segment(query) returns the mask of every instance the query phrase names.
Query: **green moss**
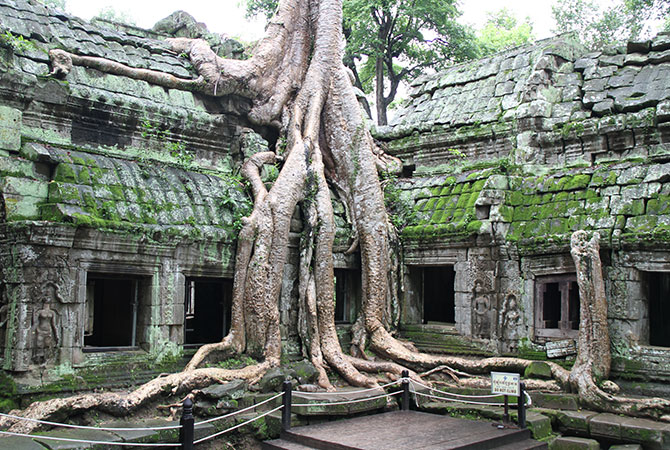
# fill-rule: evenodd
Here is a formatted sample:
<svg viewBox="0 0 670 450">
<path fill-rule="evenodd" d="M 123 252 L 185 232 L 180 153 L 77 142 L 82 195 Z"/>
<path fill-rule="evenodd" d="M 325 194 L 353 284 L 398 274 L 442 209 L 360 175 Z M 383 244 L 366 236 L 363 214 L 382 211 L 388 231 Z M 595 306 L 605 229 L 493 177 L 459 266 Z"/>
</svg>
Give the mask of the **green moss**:
<svg viewBox="0 0 670 450">
<path fill-rule="evenodd" d="M 67 183 L 77 183 L 77 176 L 73 168 L 69 164 L 65 163 L 61 163 L 56 166 L 53 179 L 56 181 L 59 181 Z"/>
<path fill-rule="evenodd" d="M 587 174 L 578 174 L 571 177 L 567 177 L 563 187 L 564 189 L 569 190 L 583 189 L 587 187 L 591 179 L 591 176 Z"/>
</svg>

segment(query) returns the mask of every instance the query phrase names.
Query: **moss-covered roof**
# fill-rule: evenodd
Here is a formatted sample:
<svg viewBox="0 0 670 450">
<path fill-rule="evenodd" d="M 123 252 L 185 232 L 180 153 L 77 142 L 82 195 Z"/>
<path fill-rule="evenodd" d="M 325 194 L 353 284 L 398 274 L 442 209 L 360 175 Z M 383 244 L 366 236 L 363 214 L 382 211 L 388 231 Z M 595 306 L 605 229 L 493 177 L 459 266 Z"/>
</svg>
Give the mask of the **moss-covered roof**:
<svg viewBox="0 0 670 450">
<path fill-rule="evenodd" d="M 600 234 L 602 244 L 608 246 L 634 245 L 653 246 L 670 241 L 670 163 L 653 164 L 648 161 L 631 161 L 597 166 L 557 169 L 542 175 L 530 175 L 521 168 L 502 167 L 468 171 L 452 176 L 445 175 L 402 182 L 402 188 L 412 199 L 415 222 L 403 229 L 402 237 L 408 241 L 438 241 L 457 242 L 463 238 L 491 230 L 483 226 L 489 221 L 505 224 L 504 235 L 506 245 L 514 246 L 523 251 L 537 251 L 545 247 L 568 248 L 572 232 L 579 230 L 595 231 Z M 476 205 L 491 205 L 490 218 L 477 220 Z"/>
<path fill-rule="evenodd" d="M 241 184 L 237 178 L 203 174 L 153 162 L 139 162 L 109 157 L 104 155 L 29 144 L 22 151 L 24 158 L 18 159 L 0 158 L 0 172 L 8 222 L 20 220 L 46 221 L 89 226 L 96 228 L 142 231 L 160 231 L 164 233 L 230 240 L 235 238 L 237 221 L 243 213 L 247 213 L 250 206 Z"/>
<path fill-rule="evenodd" d="M 402 237 L 409 240 L 429 241 L 443 239 L 458 240 L 478 233 L 483 222 L 476 220 L 475 209 L 475 204 L 488 179 L 496 170 L 488 169 L 482 171 L 474 171 L 451 176 L 445 175 L 403 182 L 400 186 L 404 196 L 411 198 L 414 203 L 412 207 L 414 212 L 411 223 L 402 230 Z"/>
</svg>

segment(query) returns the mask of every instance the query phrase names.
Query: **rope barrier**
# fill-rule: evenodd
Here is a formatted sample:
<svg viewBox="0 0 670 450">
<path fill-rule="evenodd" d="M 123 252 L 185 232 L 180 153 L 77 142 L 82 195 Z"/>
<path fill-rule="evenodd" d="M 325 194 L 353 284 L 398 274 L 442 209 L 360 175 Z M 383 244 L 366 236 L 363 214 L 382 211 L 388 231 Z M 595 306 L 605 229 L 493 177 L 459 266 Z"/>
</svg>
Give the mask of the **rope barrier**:
<svg viewBox="0 0 670 450">
<path fill-rule="evenodd" d="M 194 445 L 201 443 L 219 436 L 233 430 L 241 427 L 247 424 L 257 420 L 279 410 L 283 408 L 283 405 L 280 406 L 266 412 L 265 413 L 234 426 L 198 440 L 194 441 Z"/>
<path fill-rule="evenodd" d="M 294 391 L 294 394 L 305 395 L 339 395 L 344 394 L 351 395 L 356 394 L 373 391 L 381 389 L 385 389 L 385 388 L 393 385 L 398 384 L 404 379 L 402 378 L 399 379 L 381 386 L 365 389 L 356 391 L 352 391 L 318 392 Z"/>
<path fill-rule="evenodd" d="M 102 427 L 67 424 L 47 421 L 24 417 L 1 413 L 0 416 L 14 419 L 38 423 L 48 425 L 67 428 L 92 430 L 103 431 L 152 431 L 178 429 L 182 427 L 180 425 L 153 427 L 136 428 L 132 427 L 121 427 L 117 428 L 113 427 Z"/>
<path fill-rule="evenodd" d="M 371 397 L 367 397 L 359 399 L 353 400 L 336 402 L 316 403 L 292 404 L 293 407 L 297 407 L 302 406 L 302 407 L 315 406 L 327 406 L 334 405 L 349 404 L 361 402 L 383 398 L 391 397 L 403 392 L 401 391 L 397 391 L 395 392 Z"/>
<path fill-rule="evenodd" d="M 524 390 L 524 394 L 527 401 L 528 402 L 524 404 L 525 407 L 529 407 L 532 406 L 532 398 L 528 393 L 528 392 Z"/>
<path fill-rule="evenodd" d="M 53 440 L 77 443 L 117 446 L 129 446 L 152 447 L 181 447 L 182 443 L 146 443 L 124 442 L 95 441 L 89 440 L 84 440 L 60 437 L 56 437 L 44 435 L 34 435 L 4 431 L 0 431 L 0 434 L 23 437 L 27 437 L 35 439 Z"/>
<path fill-rule="evenodd" d="M 236 415 L 250 410 L 281 397 L 283 394 L 280 393 L 263 401 L 240 410 L 235 411 L 222 416 L 212 418 L 199 422 L 195 423 L 194 426 L 202 425 L 225 419 Z"/>
<path fill-rule="evenodd" d="M 458 402 L 462 403 L 478 405 L 495 406 L 504 406 L 504 403 L 481 402 L 477 402 L 451 398 L 436 396 L 428 394 L 418 392 L 414 390 L 412 392 L 416 395 L 422 396 L 445 401 L 454 402 Z M 416 402 L 418 407 L 418 402 Z"/>
<path fill-rule="evenodd" d="M 482 395 L 470 395 L 458 394 L 449 392 L 441 391 L 416 381 L 410 379 L 410 383 L 414 383 L 430 390 L 433 392 L 437 392 L 455 397 L 462 398 L 493 398 L 500 397 L 500 394 Z"/>
</svg>

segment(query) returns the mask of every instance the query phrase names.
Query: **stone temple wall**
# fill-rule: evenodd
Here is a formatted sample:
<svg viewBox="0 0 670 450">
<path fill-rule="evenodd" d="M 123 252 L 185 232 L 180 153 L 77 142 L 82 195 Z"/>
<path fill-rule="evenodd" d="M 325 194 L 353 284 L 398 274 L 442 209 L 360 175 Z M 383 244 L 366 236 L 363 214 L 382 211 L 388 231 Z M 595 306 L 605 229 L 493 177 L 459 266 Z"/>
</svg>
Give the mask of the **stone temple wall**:
<svg viewBox="0 0 670 450">
<path fill-rule="evenodd" d="M 109 290 L 117 285 L 132 286 L 133 311 L 109 309 L 103 312 L 121 324 L 133 319 L 133 342 L 123 343 L 126 348 L 153 359 L 176 354 L 184 340 L 186 280 L 232 280 L 238 219 L 250 210 L 250 200 L 237 173 L 240 162 L 252 152 L 267 149 L 267 143 L 247 126 L 243 118 L 250 105 L 245 99 L 230 97 L 214 100 L 188 92 L 169 89 L 76 66 L 64 81 L 50 77 L 47 50 L 58 47 L 83 55 L 108 58 L 135 67 L 148 67 L 186 78 L 194 75 L 188 60 L 170 52 L 158 34 L 126 27 L 125 32 L 102 26 L 95 26 L 67 14 L 51 11 L 37 2 L 7 0 L 0 5 L 0 330 L 3 368 L 17 373 L 39 368 L 85 366 L 89 360 L 99 363 L 101 354 L 86 353 L 87 325 L 95 313 L 86 306 L 93 275 Z M 282 301 L 291 302 L 290 292 Z"/>
<path fill-rule="evenodd" d="M 451 267 L 455 274 L 453 299 L 446 299 L 454 309 L 454 330 L 494 353 L 545 355 L 546 342 L 573 340 L 577 333 L 572 299 L 574 266 L 569 253 L 570 233 L 581 228 L 599 234 L 606 279 L 615 373 L 625 377 L 647 377 L 666 380 L 670 377 L 670 338 L 660 329 L 670 318 L 670 303 L 664 286 L 670 265 L 670 76 L 670 34 L 661 34 L 653 39 L 595 53 L 587 53 L 568 35 L 545 40 L 413 81 L 411 97 L 390 126 L 376 128 L 376 137 L 404 162 L 404 178 L 399 181 L 399 202 L 408 210 L 402 234 L 406 272 L 404 327 L 432 320 L 426 314 L 428 295 L 422 291 L 415 278 L 426 267 Z M 549 297 L 556 310 L 543 311 L 545 295 Z"/>
<path fill-rule="evenodd" d="M 542 356 L 548 342 L 570 340 L 575 336 L 569 236 L 576 229 L 599 232 L 606 278 L 615 371 L 624 376 L 670 380 L 670 346 L 658 329 L 657 318 L 669 319 L 667 301 L 657 300 L 670 286 L 670 59 L 670 35 L 602 53 L 588 53 L 567 36 L 542 41 L 413 81 L 410 99 L 390 126 L 374 129 L 377 140 L 404 162 L 403 178 L 392 184 L 391 209 L 401 216 L 404 269 L 401 329 L 435 321 L 441 335 L 458 336 L 458 347 L 471 354 L 521 353 L 526 356 Z M 0 4 L 0 342 L 3 369 L 19 374 L 52 368 L 84 367 L 110 360 L 158 359 L 179 352 L 188 332 L 185 322 L 189 283 L 231 282 L 238 220 L 251 203 L 236 173 L 243 158 L 269 145 L 245 123 L 249 102 L 236 96 L 214 99 L 76 66 L 64 81 L 49 76 L 47 50 L 56 47 L 82 55 L 103 57 L 138 68 L 150 68 L 186 78 L 196 76 L 188 61 L 168 50 L 161 33 L 216 39 L 197 24 L 165 21 L 153 31 L 89 23 L 31 1 L 8 0 Z M 85 343 L 95 314 L 89 302 L 94 289 L 92 278 L 109 291 L 123 285 L 131 298 L 132 318 L 134 341 L 125 354 L 103 348 L 92 354 Z M 351 235 L 342 205 L 336 203 L 335 267 L 350 290 L 361 289 L 356 255 L 345 256 Z M 294 349 L 297 318 L 295 294 L 297 251 L 290 254 L 280 301 L 281 326 L 288 350 Z M 435 317 L 429 317 L 426 295 L 444 288 L 450 291 Z M 216 47 L 228 57 L 240 49 L 225 41 Z M 353 318 L 358 299 L 353 293 L 344 322 Z M 301 227 L 296 219 L 291 241 L 295 246 Z"/>
</svg>

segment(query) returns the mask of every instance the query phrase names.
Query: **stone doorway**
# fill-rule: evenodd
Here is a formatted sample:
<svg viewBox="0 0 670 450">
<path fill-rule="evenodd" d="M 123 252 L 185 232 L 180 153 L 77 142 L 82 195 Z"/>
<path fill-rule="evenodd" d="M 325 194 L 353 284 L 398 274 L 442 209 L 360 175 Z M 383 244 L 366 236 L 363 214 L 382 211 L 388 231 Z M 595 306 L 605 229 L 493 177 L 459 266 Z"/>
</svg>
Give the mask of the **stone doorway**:
<svg viewBox="0 0 670 450">
<path fill-rule="evenodd" d="M 185 346 L 196 346 L 209 343 L 219 342 L 229 332 L 231 316 L 232 280 L 219 278 L 187 278 L 185 297 L 184 342 Z"/>
<path fill-rule="evenodd" d="M 648 274 L 649 280 L 649 292 L 648 296 L 649 302 L 649 345 L 664 347 L 670 347 L 670 327 L 667 326 L 670 319 L 670 272 L 652 272 Z"/>
<path fill-rule="evenodd" d="M 455 324 L 455 306 L 454 285 L 455 275 L 454 266 L 450 265 L 442 266 L 427 266 L 422 268 L 423 274 L 423 323 L 426 324 L 432 322 Z"/>
</svg>

